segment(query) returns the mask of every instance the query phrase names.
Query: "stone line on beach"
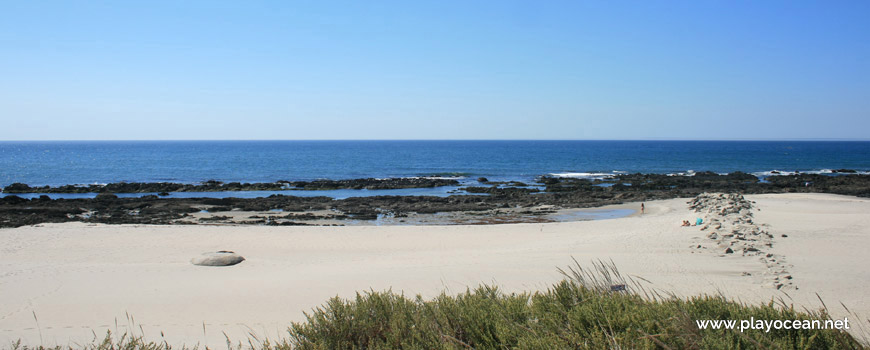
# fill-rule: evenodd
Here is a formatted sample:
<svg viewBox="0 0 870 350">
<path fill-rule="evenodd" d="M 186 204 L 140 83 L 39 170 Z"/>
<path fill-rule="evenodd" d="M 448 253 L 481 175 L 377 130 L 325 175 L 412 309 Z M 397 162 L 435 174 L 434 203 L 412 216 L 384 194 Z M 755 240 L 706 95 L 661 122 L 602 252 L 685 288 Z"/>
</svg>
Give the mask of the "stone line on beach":
<svg viewBox="0 0 870 350">
<path fill-rule="evenodd" d="M 700 213 L 703 220 L 700 230 L 706 232 L 706 240 L 698 244 L 693 244 L 692 248 L 696 250 L 713 252 L 723 257 L 740 254 L 740 256 L 757 257 L 767 268 L 764 278 L 765 283 L 770 283 L 775 289 L 792 288 L 797 289 L 788 270 L 792 266 L 788 264 L 784 256 L 771 253 L 770 249 L 774 243 L 774 237 L 766 228 L 765 224 L 759 225 L 753 221 L 754 202 L 748 201 L 741 194 L 733 193 L 729 194 L 721 193 L 702 193 L 687 203 L 696 213 Z M 743 273 L 748 276 L 748 272 Z"/>
</svg>

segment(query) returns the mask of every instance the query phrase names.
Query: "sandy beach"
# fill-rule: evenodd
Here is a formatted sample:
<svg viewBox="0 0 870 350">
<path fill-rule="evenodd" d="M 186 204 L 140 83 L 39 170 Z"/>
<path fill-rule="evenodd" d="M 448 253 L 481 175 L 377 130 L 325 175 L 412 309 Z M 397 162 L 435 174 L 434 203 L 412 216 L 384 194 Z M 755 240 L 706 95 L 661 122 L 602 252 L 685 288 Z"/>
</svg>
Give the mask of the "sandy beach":
<svg viewBox="0 0 870 350">
<path fill-rule="evenodd" d="M 192 345 L 223 346 L 226 336 L 237 342 L 253 335 L 260 339 L 283 337 L 290 322 L 304 320 L 303 314 L 334 296 L 352 297 L 356 291 L 391 289 L 430 298 L 445 290 L 454 294 L 483 283 L 497 285 L 507 291 L 541 291 L 562 278 L 556 268 L 572 265 L 572 257 L 584 265 L 594 260 L 612 260 L 622 273 L 649 279 L 651 288 L 686 296 L 721 293 L 728 297 L 754 303 L 781 298 L 799 307 L 820 308 L 816 293 L 826 302 L 835 318 L 849 315 L 840 302 L 865 319 L 870 315 L 870 256 L 870 199 L 826 194 L 770 194 L 745 196 L 755 202 L 754 221 L 773 236 L 769 252 L 783 259 L 776 272 L 756 257 L 693 248 L 707 239 L 699 227 L 680 227 L 681 220 L 693 220 L 699 215 L 687 207 L 688 198 L 646 202 L 646 213 L 617 219 L 575 222 L 495 225 L 323 227 L 98 225 L 81 223 L 45 224 L 0 230 L 0 345 L 19 339 L 30 345 L 78 344 L 102 337 L 107 330 L 144 334 L 150 340 Z M 200 267 L 189 262 L 200 253 L 232 249 L 248 260 L 233 267 Z M 777 290 L 771 282 L 774 275 L 791 277 L 789 285 Z M 639 209 L 639 202 L 609 207 Z"/>
</svg>

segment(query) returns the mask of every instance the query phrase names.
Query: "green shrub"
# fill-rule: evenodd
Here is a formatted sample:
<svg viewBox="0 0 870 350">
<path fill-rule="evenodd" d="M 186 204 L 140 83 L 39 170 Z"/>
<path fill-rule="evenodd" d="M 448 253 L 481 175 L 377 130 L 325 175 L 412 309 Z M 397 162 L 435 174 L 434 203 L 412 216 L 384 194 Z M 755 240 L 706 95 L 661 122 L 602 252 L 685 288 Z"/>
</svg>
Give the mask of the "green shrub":
<svg viewBox="0 0 870 350">
<path fill-rule="evenodd" d="M 352 301 L 334 298 L 308 315 L 306 322 L 291 324 L 289 343 L 297 349 L 616 349 L 862 349 L 863 345 L 843 330 L 771 330 L 768 334 L 762 330 L 699 330 L 694 320 L 705 319 L 824 320 L 829 318 L 825 312 L 805 313 L 772 302 L 765 305 L 746 305 L 727 300 L 720 296 L 703 296 L 686 299 L 649 293 L 632 281 L 623 279 L 612 265 L 598 264 L 595 271 L 585 271 L 579 268 L 563 271 L 567 278 L 546 291 L 533 293 L 505 294 L 494 287 L 484 286 L 454 296 L 443 294 L 427 302 L 418 296 L 412 299 L 390 291 L 358 293 Z M 610 292 L 610 285 L 626 284 L 626 291 Z"/>
</svg>

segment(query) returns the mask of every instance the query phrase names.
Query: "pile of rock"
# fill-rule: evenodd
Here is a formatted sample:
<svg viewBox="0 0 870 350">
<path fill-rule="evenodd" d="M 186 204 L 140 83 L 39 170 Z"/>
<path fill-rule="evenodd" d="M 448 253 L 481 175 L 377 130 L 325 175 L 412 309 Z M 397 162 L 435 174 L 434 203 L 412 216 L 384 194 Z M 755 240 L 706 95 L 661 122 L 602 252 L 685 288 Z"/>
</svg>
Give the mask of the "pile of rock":
<svg viewBox="0 0 870 350">
<path fill-rule="evenodd" d="M 737 254 L 744 256 L 756 256 L 768 267 L 764 277 L 776 288 L 793 287 L 792 277 L 787 270 L 789 266 L 783 257 L 769 252 L 774 243 L 774 236 L 764 228 L 753 221 L 754 202 L 746 200 L 741 194 L 733 193 L 702 193 L 687 203 L 703 220 L 700 230 L 706 233 L 707 240 L 701 244 L 693 245 L 693 249 L 710 250 L 719 253 L 722 257 Z"/>
</svg>

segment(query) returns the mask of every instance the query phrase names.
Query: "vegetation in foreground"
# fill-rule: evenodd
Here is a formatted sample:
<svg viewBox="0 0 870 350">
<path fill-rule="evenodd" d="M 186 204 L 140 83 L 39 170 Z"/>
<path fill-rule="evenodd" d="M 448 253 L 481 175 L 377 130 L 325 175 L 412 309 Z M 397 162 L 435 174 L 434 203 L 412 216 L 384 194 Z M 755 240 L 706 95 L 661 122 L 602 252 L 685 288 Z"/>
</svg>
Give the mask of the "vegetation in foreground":
<svg viewBox="0 0 870 350">
<path fill-rule="evenodd" d="M 431 300 L 407 297 L 390 291 L 358 293 L 353 300 L 334 298 L 307 315 L 307 321 L 290 325 L 288 338 L 276 342 L 253 340 L 233 345 L 228 339 L 227 348 L 284 349 L 866 349 L 866 339 L 861 342 L 845 331 L 831 330 L 734 330 L 699 330 L 695 320 L 724 320 L 828 320 L 826 311 L 800 312 L 780 301 L 761 305 L 746 305 L 727 300 L 720 296 L 705 296 L 683 299 L 649 292 L 631 278 L 623 278 L 611 264 L 598 263 L 593 271 L 575 267 L 563 272 L 567 278 L 543 292 L 514 294 L 503 293 L 494 287 L 485 286 L 454 296 L 443 294 Z M 141 338 L 124 336 L 114 341 L 110 333 L 103 342 L 78 347 L 83 349 L 106 350 L 162 350 L 171 348 L 168 344 L 148 342 Z M 13 344 L 13 349 L 64 349 L 68 347 L 36 348 Z"/>
</svg>

